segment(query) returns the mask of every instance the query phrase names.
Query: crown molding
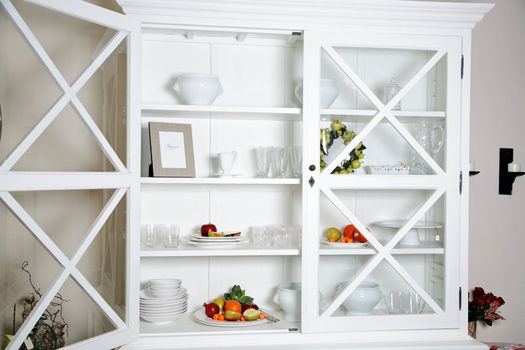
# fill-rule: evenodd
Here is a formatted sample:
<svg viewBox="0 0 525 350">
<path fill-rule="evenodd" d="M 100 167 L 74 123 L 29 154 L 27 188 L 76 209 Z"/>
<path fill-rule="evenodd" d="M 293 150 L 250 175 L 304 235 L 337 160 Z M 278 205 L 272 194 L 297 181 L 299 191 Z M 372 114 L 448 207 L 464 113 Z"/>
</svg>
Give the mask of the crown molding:
<svg viewBox="0 0 525 350">
<path fill-rule="evenodd" d="M 463 29 L 472 29 L 494 5 L 485 3 L 463 3 L 419 1 L 379 0 L 231 0 L 116 0 L 126 14 L 135 17 L 144 24 L 154 23 L 186 25 L 286 29 L 299 30 L 312 27 L 369 25 Z"/>
</svg>

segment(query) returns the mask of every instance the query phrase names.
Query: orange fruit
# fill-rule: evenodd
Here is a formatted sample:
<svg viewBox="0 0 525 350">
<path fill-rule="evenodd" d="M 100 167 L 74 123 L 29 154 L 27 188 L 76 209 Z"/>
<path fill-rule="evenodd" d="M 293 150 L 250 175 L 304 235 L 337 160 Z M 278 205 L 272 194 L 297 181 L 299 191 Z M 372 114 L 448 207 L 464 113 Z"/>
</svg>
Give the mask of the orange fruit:
<svg viewBox="0 0 525 350">
<path fill-rule="evenodd" d="M 349 237 L 353 239 L 354 237 L 354 232 L 357 231 L 357 230 L 354 225 L 351 224 L 346 226 L 345 227 L 343 231 L 343 236 L 345 237 Z"/>
<path fill-rule="evenodd" d="M 242 311 L 242 307 L 240 303 L 238 301 L 234 300 L 227 300 L 223 308 L 224 311 L 230 311 L 238 313 L 241 313 Z"/>
</svg>

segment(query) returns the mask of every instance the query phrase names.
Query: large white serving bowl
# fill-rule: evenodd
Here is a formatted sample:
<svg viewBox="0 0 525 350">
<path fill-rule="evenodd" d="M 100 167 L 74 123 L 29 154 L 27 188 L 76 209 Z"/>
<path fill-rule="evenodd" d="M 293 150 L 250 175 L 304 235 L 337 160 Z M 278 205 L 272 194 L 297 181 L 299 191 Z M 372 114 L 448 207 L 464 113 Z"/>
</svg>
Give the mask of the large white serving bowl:
<svg viewBox="0 0 525 350">
<path fill-rule="evenodd" d="M 183 74 L 177 78 L 174 88 L 185 103 L 191 105 L 209 105 L 214 102 L 217 97 L 223 93 L 223 89 L 218 76 L 210 74 Z"/>
<path fill-rule="evenodd" d="M 357 287 L 343 303 L 343 306 L 347 309 L 346 315 L 367 315 L 372 313 L 372 311 L 382 298 L 383 296 L 378 284 L 374 282 L 364 281 Z M 336 296 L 350 283 L 348 282 L 341 282 L 336 288 Z"/>
<path fill-rule="evenodd" d="M 320 79 L 320 88 L 319 95 L 320 101 L 319 101 L 321 109 L 325 109 L 330 107 L 337 97 L 339 93 L 339 91 L 336 80 L 323 78 L 324 79 Z M 302 99 L 303 95 L 303 84 L 301 81 L 296 87 L 294 92 L 297 99 L 301 104 L 303 103 Z"/>
</svg>

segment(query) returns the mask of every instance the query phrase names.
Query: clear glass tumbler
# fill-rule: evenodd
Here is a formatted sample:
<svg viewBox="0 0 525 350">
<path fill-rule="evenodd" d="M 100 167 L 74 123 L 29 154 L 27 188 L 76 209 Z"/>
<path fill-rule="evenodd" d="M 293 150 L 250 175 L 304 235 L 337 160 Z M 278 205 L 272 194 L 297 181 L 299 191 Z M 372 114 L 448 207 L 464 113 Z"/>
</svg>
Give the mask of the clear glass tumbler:
<svg viewBox="0 0 525 350">
<path fill-rule="evenodd" d="M 256 176 L 260 178 L 264 178 L 268 177 L 270 168 L 270 161 L 271 157 L 269 155 L 271 149 L 267 147 L 261 147 L 253 149 L 253 151 L 255 158 L 256 172 Z"/>
<path fill-rule="evenodd" d="M 288 163 L 288 150 L 283 147 L 274 147 L 271 152 L 272 170 L 272 176 L 275 178 L 282 178 L 286 176 L 286 172 Z"/>
<path fill-rule="evenodd" d="M 177 247 L 179 243 L 180 232 L 180 228 L 178 225 L 174 224 L 169 224 L 167 228 L 162 234 L 163 234 L 162 239 L 164 247 L 170 249 L 177 248 Z"/>
<path fill-rule="evenodd" d="M 152 249 L 154 246 L 154 241 L 153 226 L 150 224 L 144 224 L 142 225 L 141 226 L 141 242 L 142 248 Z"/>
<path fill-rule="evenodd" d="M 292 175 L 292 176 L 296 178 L 300 178 L 302 174 L 302 147 L 293 147 L 290 151 L 290 164 Z"/>
</svg>

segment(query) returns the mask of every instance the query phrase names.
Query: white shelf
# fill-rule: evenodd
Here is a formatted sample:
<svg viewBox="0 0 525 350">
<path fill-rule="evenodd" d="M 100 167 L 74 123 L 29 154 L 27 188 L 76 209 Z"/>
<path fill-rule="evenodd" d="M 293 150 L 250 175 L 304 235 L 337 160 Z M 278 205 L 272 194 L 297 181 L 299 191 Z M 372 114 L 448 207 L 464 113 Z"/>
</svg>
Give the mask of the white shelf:
<svg viewBox="0 0 525 350">
<path fill-rule="evenodd" d="M 271 310 L 267 312 L 281 320 L 275 323 L 269 321 L 265 323 L 248 327 L 219 327 L 209 326 L 198 323 L 194 321 L 192 313 L 196 310 L 192 309 L 187 312 L 177 317 L 173 322 L 160 324 L 149 323 L 141 319 L 140 324 L 140 336 L 161 336 L 184 335 L 199 335 L 197 336 L 219 334 L 223 335 L 234 334 L 259 333 L 269 333 L 284 332 L 282 333 L 298 332 L 299 328 L 299 322 L 292 322 L 284 320 L 282 313 Z"/>
<path fill-rule="evenodd" d="M 215 113 L 214 117 L 229 119 L 270 119 L 293 120 L 301 120 L 301 109 L 296 107 L 252 107 L 234 106 L 194 105 L 179 105 L 157 104 L 142 104 L 142 114 L 143 120 L 153 120 L 158 118 L 167 117 L 171 118 L 176 117 L 189 117 L 188 113 L 193 117 L 209 117 L 208 113 Z"/>
<path fill-rule="evenodd" d="M 302 181 L 297 178 L 242 178 L 238 177 L 226 178 L 187 178 L 147 177 L 142 177 L 140 182 L 144 185 L 166 185 L 175 184 L 192 185 L 190 184 L 199 185 L 299 185 Z"/>
<path fill-rule="evenodd" d="M 296 256 L 300 255 L 300 250 L 296 248 L 270 249 L 263 249 L 251 246 L 248 244 L 242 246 L 242 248 L 230 249 L 218 249 L 202 248 L 182 243 L 177 249 L 167 250 L 169 249 L 161 250 L 141 250 L 140 256 L 144 258 L 182 257 L 220 256 Z"/>
<path fill-rule="evenodd" d="M 437 244 L 423 244 L 417 247 L 404 247 L 396 248 L 392 249 L 392 255 L 440 255 L 444 254 L 444 248 Z M 347 249 L 341 248 L 330 248 L 321 246 L 319 253 L 321 255 L 372 255 L 376 254 L 376 250 L 372 248 L 351 248 Z"/>
<path fill-rule="evenodd" d="M 377 110 L 370 110 L 348 109 L 321 109 L 321 115 L 330 115 L 353 116 L 366 116 L 371 117 L 377 114 Z M 391 111 L 395 117 L 412 117 L 435 118 L 444 118 L 447 114 L 443 111 L 418 111 L 402 110 L 397 111 Z"/>
</svg>

